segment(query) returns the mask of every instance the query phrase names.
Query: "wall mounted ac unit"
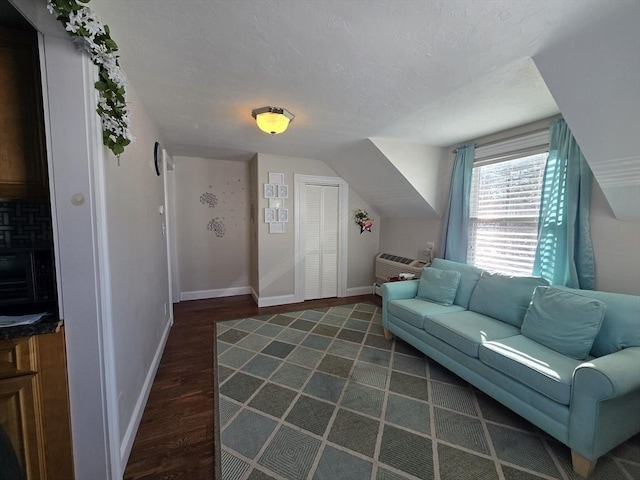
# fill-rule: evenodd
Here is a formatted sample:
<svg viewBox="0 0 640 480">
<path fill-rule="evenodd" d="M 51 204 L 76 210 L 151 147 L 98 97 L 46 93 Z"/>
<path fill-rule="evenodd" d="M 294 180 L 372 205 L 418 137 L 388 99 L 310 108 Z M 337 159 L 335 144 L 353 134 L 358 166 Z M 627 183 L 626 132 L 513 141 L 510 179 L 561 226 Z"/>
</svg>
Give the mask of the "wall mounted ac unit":
<svg viewBox="0 0 640 480">
<path fill-rule="evenodd" d="M 381 253 L 377 255 L 375 263 L 375 275 L 377 283 L 383 283 L 388 281 L 390 277 L 398 276 L 401 273 L 414 273 L 418 279 L 419 278 L 423 269 L 428 263 L 420 260 L 407 258 L 385 253 Z"/>
</svg>

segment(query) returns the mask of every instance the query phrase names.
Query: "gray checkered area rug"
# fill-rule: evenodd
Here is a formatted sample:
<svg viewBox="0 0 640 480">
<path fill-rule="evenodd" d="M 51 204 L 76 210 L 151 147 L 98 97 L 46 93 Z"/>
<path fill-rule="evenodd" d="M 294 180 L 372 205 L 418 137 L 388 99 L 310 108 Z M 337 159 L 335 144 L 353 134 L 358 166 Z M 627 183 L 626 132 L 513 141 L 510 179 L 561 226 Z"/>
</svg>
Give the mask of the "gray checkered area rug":
<svg viewBox="0 0 640 480">
<path fill-rule="evenodd" d="M 580 479 L 571 469 L 570 450 L 400 340 L 388 341 L 383 337 L 380 309 L 370 303 L 337 307 L 272 315 L 217 323 L 217 379 L 219 383 L 219 416 L 222 479 L 227 480 L 295 480 L 506 479 Z M 591 479 L 640 479 L 640 439 L 635 437 L 599 461 Z"/>
</svg>

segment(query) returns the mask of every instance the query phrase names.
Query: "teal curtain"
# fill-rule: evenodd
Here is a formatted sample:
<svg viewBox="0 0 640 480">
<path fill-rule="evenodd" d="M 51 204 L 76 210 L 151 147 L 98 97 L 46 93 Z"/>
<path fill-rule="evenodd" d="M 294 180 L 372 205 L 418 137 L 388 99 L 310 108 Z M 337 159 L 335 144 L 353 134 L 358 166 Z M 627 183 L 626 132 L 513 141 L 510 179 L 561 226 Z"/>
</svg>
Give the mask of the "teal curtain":
<svg viewBox="0 0 640 480">
<path fill-rule="evenodd" d="M 589 228 L 589 212 L 593 175 L 565 121 L 561 119 L 550 123 L 550 134 L 549 155 L 544 173 L 538 229 L 538 243 L 534 263 L 533 273 L 546 279 L 553 285 L 563 285 L 573 288 L 594 289 L 594 257 Z"/>
<path fill-rule="evenodd" d="M 468 144 L 457 148 L 457 150 L 451 182 L 448 205 L 444 221 L 441 245 L 441 254 L 443 258 L 462 263 L 466 263 L 468 246 L 468 235 L 470 195 L 473 164 L 475 155 L 475 144 Z"/>
</svg>

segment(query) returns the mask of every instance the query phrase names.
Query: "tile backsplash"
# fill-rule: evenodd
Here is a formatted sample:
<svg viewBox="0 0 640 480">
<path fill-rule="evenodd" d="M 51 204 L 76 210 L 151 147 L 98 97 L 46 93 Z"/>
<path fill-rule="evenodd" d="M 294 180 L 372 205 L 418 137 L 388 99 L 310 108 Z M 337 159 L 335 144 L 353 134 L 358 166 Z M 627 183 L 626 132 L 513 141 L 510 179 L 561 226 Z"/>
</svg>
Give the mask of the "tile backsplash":
<svg viewBox="0 0 640 480">
<path fill-rule="evenodd" d="M 51 209 L 49 201 L 33 200 L 0 200 L 0 248 L 41 247 L 52 245 L 52 230 Z"/>
</svg>

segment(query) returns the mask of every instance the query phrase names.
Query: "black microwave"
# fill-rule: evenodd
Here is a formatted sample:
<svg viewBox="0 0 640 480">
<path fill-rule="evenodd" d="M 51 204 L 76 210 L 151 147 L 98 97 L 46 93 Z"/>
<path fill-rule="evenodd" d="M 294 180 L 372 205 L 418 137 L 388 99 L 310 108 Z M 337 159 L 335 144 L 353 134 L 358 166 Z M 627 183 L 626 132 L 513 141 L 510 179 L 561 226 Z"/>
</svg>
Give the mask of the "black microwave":
<svg viewBox="0 0 640 480">
<path fill-rule="evenodd" d="M 48 249 L 41 250 L 15 251 L 0 250 L 0 306 L 37 304 L 54 302 L 56 298 L 56 288 L 54 263 L 52 251 Z"/>
</svg>

